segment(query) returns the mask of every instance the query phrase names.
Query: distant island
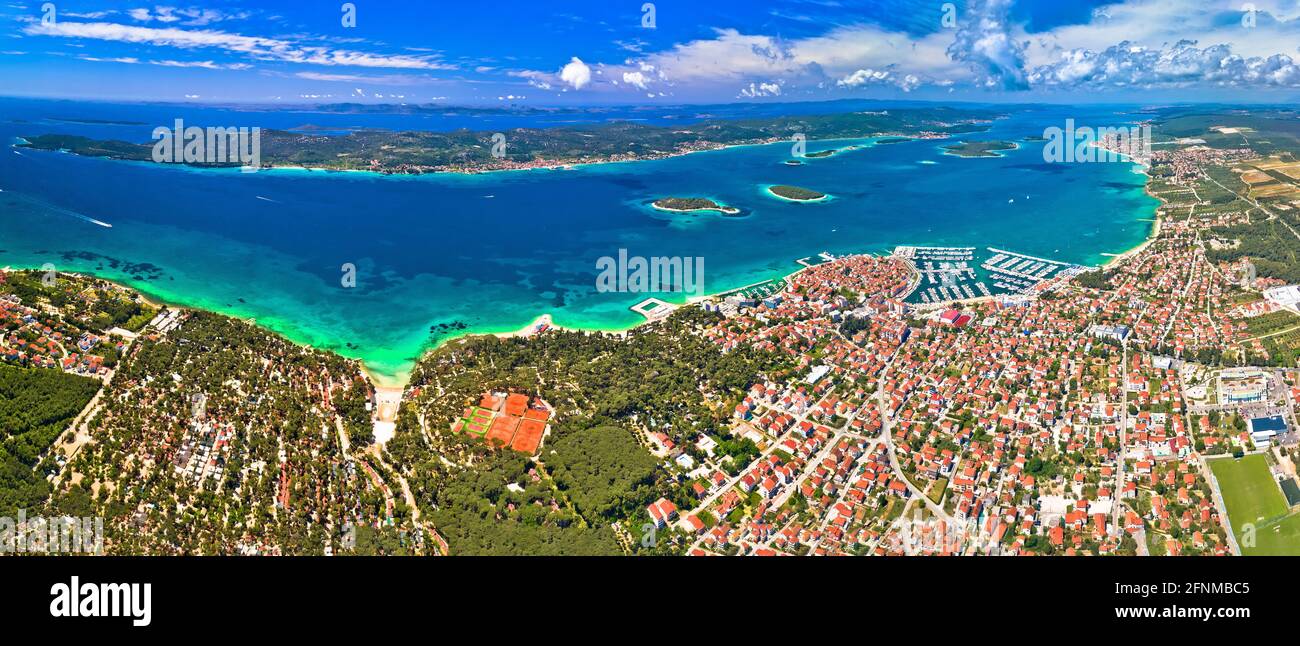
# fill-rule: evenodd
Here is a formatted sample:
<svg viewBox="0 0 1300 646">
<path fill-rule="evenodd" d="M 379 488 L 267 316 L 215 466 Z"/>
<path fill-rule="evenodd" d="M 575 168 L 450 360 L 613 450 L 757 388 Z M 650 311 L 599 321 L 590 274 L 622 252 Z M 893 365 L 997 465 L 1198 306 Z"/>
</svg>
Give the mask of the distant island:
<svg viewBox="0 0 1300 646">
<path fill-rule="evenodd" d="M 831 149 L 829 150 L 821 151 L 810 153 L 804 155 L 805 158 L 815 159 L 831 157 L 841 151 L 837 149 Z"/>
<path fill-rule="evenodd" d="M 133 121 L 124 121 L 97 119 L 79 118 L 63 118 L 51 117 L 47 120 L 58 122 L 75 124 L 96 125 L 111 125 L 134 126 L 142 126 L 147 124 L 143 122 Z"/>
<path fill-rule="evenodd" d="M 823 200 L 827 198 L 826 194 L 808 189 L 794 186 L 784 185 L 777 185 L 766 188 L 769 193 L 779 198 L 791 201 L 804 202 L 813 202 Z"/>
<path fill-rule="evenodd" d="M 1015 142 L 995 140 L 993 141 L 962 141 L 956 144 L 944 146 L 946 154 L 967 158 L 1001 157 L 1000 152 L 1019 148 Z"/>
<path fill-rule="evenodd" d="M 694 197 L 689 198 L 669 197 L 657 200 L 652 203 L 653 208 L 663 211 L 678 213 L 707 212 L 715 212 L 725 215 L 736 215 L 740 213 L 740 209 L 719 204 L 711 199 Z"/>
<path fill-rule="evenodd" d="M 548 128 L 513 128 L 502 132 L 459 130 L 445 132 L 362 130 L 330 135 L 332 129 L 306 124 L 291 130 L 261 129 L 261 159 L 263 168 L 296 168 L 369 171 L 385 174 L 475 173 L 505 170 L 556 169 L 575 165 L 657 159 L 739 145 L 767 144 L 792 141 L 798 133 L 810 140 L 859 139 L 871 137 L 899 137 L 934 139 L 986 131 L 997 112 L 949 108 L 919 108 L 877 113 L 852 113 L 703 121 L 688 125 L 668 127 L 622 122 Z M 79 136 L 46 133 L 24 136 L 23 147 L 123 160 L 152 161 L 153 142 L 101 141 Z M 840 149 L 807 154 L 806 158 L 830 157 Z M 358 106 L 336 106 L 332 111 L 366 111 Z M 497 143 L 504 134 L 504 151 Z"/>
</svg>

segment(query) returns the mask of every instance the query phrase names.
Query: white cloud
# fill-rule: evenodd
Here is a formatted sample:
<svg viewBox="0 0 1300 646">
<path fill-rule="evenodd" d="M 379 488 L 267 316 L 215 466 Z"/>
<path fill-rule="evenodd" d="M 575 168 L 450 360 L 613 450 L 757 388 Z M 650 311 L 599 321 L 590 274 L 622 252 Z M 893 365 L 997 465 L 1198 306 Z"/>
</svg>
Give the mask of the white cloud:
<svg viewBox="0 0 1300 646">
<path fill-rule="evenodd" d="M 1011 0 L 973 0 L 960 11 L 958 29 L 915 36 L 867 23 L 837 25 L 822 35 L 792 39 L 717 28 L 713 37 L 681 43 L 663 51 L 644 53 L 607 69 L 628 90 L 642 91 L 652 78 L 642 67 L 654 68 L 653 80 L 675 87 L 710 87 L 736 81 L 743 89 L 741 97 L 774 96 L 763 86 L 777 84 L 785 95 L 797 89 L 850 91 L 874 87 L 894 87 L 910 92 L 924 85 L 952 89 L 964 86 L 997 90 L 1022 90 L 1083 84 L 1098 88 L 1125 87 L 1190 86 L 1259 88 L 1300 86 L 1296 78 L 1297 44 L 1300 40 L 1300 3 L 1295 0 L 1255 0 L 1255 27 L 1245 27 L 1240 4 L 1232 0 L 1193 3 L 1186 0 L 1123 0 L 1100 7 L 1085 24 L 1070 24 L 1032 33 L 1010 19 Z"/>
<path fill-rule="evenodd" d="M 1028 82 L 1035 87 L 1070 88 L 1080 85 L 1092 88 L 1225 87 L 1256 89 L 1300 86 L 1300 73 L 1293 57 L 1300 37 L 1300 13 L 1294 0 L 1257 0 L 1251 3 L 1257 10 L 1251 27 L 1246 26 L 1240 3 L 1189 3 L 1172 0 L 1131 0 L 1099 9 L 1088 24 L 1064 26 L 1029 38 L 1025 54 Z"/>
<path fill-rule="evenodd" d="M 853 89 L 868 86 L 892 86 L 897 87 L 905 92 L 910 92 L 921 85 L 921 78 L 911 74 L 900 75 L 891 70 L 860 69 L 849 75 L 839 79 L 836 82 L 837 87 Z"/>
<path fill-rule="evenodd" d="M 227 13 L 220 10 L 205 8 L 178 8 L 167 6 L 155 6 L 152 11 L 147 8 L 135 8 L 127 10 L 127 15 L 137 22 L 158 22 L 166 24 L 177 23 L 186 26 L 202 26 L 222 21 L 244 19 L 249 17 L 252 13 L 246 11 Z M 103 11 L 84 14 L 65 14 L 68 16 L 94 19 L 101 18 L 112 13 Z"/>
<path fill-rule="evenodd" d="M 1234 54 L 1228 45 L 1214 45 L 1200 49 L 1195 41 L 1184 40 L 1167 47 L 1150 49 L 1127 42 L 1110 47 L 1100 53 L 1082 49 L 1065 52 L 1057 62 L 1037 68 L 1028 77 L 1034 85 L 1056 87 L 1100 86 L 1123 87 L 1189 86 L 1202 85 L 1241 87 L 1300 87 L 1300 69 L 1287 54 L 1276 54 L 1266 57 L 1244 57 Z"/>
<path fill-rule="evenodd" d="M 509 75 L 520 78 L 526 79 L 529 85 L 536 88 L 548 91 L 553 89 L 552 83 L 554 75 L 536 71 L 517 71 L 513 72 L 509 72 Z"/>
<path fill-rule="evenodd" d="M 637 72 L 624 72 L 622 75 L 623 82 L 633 86 L 641 90 L 647 90 L 646 76 L 638 70 Z"/>
<path fill-rule="evenodd" d="M 787 88 L 810 87 L 849 88 L 837 84 L 837 80 L 850 76 L 859 70 L 892 70 L 898 87 L 914 88 L 926 78 L 971 78 L 966 65 L 950 60 L 945 51 L 952 32 L 937 33 L 917 38 L 869 24 L 839 26 L 820 36 L 791 40 L 765 35 L 746 34 L 734 29 L 718 29 L 712 38 L 681 43 L 667 50 L 648 54 L 612 67 L 616 78 L 640 72 L 647 81 L 652 77 L 646 70 L 652 70 L 654 80 L 675 86 L 708 86 L 729 82 L 740 82 L 746 93 L 763 93 L 762 85 L 778 78 Z M 632 81 L 637 76 L 631 76 L 624 84 L 640 90 Z"/>
<path fill-rule="evenodd" d="M 559 76 L 560 80 L 569 85 L 576 90 L 580 90 L 590 83 L 592 74 L 590 67 L 577 57 L 573 57 L 570 62 L 561 69 Z"/>
<path fill-rule="evenodd" d="M 53 24 L 29 23 L 23 28 L 25 34 L 131 43 L 185 49 L 214 48 L 246 55 L 254 59 L 327 66 L 348 66 L 382 68 L 440 70 L 455 68 L 431 56 L 386 55 L 300 44 L 282 39 L 249 36 L 214 30 L 188 30 L 170 27 L 162 28 L 144 27 L 102 22 L 75 22 L 59 21 Z"/>
<path fill-rule="evenodd" d="M 336 74 L 313 72 L 297 72 L 294 76 L 302 79 L 325 82 L 336 82 L 354 84 L 370 84 L 400 86 L 405 85 L 419 85 L 433 82 L 437 79 L 424 75 L 403 75 L 399 74 L 383 75 Z"/>
<path fill-rule="evenodd" d="M 250 69 L 251 65 L 240 63 L 232 63 L 228 64 L 218 63 L 211 61 L 187 61 L 165 60 L 159 60 L 155 61 L 149 61 L 150 64 L 169 67 L 188 68 L 221 69 L 243 70 Z"/>
<path fill-rule="evenodd" d="M 121 57 L 105 58 L 83 55 L 76 57 L 80 60 L 91 62 L 106 62 L 128 64 L 144 64 L 167 67 L 180 68 L 199 68 L 215 70 L 242 70 L 251 69 L 251 65 L 240 63 L 233 63 L 227 64 L 210 61 L 148 60 L 144 60 L 134 57 Z"/>
<path fill-rule="evenodd" d="M 63 12 L 58 14 L 59 17 L 68 18 L 68 17 L 82 19 L 96 20 L 118 13 L 113 10 L 103 10 L 105 11 L 81 12 Z"/>
<path fill-rule="evenodd" d="M 782 90 L 781 85 L 777 82 L 750 83 L 748 87 L 741 90 L 737 98 L 754 98 L 778 96 L 782 95 Z"/>
<path fill-rule="evenodd" d="M 1025 77 L 1024 51 L 1026 46 L 1010 31 L 1009 16 L 1012 0 L 971 0 L 959 23 L 955 40 L 946 51 L 953 60 L 968 63 L 977 75 L 976 82 L 988 88 L 1015 90 L 1027 89 L 1028 85 Z"/>
<path fill-rule="evenodd" d="M 140 59 L 132 57 L 120 57 L 106 58 L 86 56 L 80 56 L 78 59 L 91 62 L 104 62 L 128 64 L 139 64 L 141 63 Z"/>
</svg>

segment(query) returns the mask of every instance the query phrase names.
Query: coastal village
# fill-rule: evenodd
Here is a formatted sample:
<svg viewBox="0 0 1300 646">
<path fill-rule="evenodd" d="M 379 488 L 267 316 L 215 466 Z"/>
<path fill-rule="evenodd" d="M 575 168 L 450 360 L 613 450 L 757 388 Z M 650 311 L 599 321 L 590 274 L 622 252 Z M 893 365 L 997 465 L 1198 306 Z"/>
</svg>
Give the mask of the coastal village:
<svg viewBox="0 0 1300 646">
<path fill-rule="evenodd" d="M 927 278 L 914 247 L 889 256 L 822 257 L 759 298 L 743 292 L 707 300 L 699 307 L 722 318 L 696 331 L 726 354 L 750 348 L 786 356 L 797 368 L 787 379 L 755 381 L 731 412 L 722 436 L 637 424 L 639 441 L 660 460 L 674 494 L 647 501 L 640 519 L 651 533 L 669 533 L 682 550 L 691 555 L 915 554 L 1226 555 L 1255 552 L 1255 518 L 1230 519 L 1217 464 L 1252 464 L 1287 503 L 1273 530 L 1284 543 L 1296 528 L 1296 396 L 1298 348 L 1269 345 L 1256 321 L 1265 316 L 1285 332 L 1300 327 L 1292 293 L 1278 291 L 1278 280 L 1258 277 L 1247 262 L 1213 262 L 1214 230 L 1251 218 L 1252 204 L 1207 202 L 1196 195 L 1210 168 L 1245 159 L 1248 151 L 1184 150 L 1156 153 L 1154 163 L 1170 170 L 1148 188 L 1163 203 L 1150 241 L 1097 271 L 999 250 L 992 269 L 1032 278 L 998 295 L 947 291 L 943 300 L 908 302 Z M 970 260 L 969 249 L 919 249 L 931 260 Z M 748 451 L 720 451 L 721 442 L 744 442 Z"/>
<path fill-rule="evenodd" d="M 1148 244 L 1106 267 L 1104 288 L 1086 288 L 1066 275 L 1036 283 L 1028 293 L 912 306 L 901 301 L 914 256 L 843 258 L 799 273 L 784 294 L 762 301 L 732 299 L 733 315 L 708 334 L 726 350 L 747 344 L 767 345 L 800 358 L 807 375 L 782 383 L 757 384 L 735 411 L 732 432 L 752 440 L 762 453 L 731 478 L 707 464 L 689 474 L 701 503 L 674 513 L 681 530 L 693 537 L 690 554 L 1221 554 L 1241 554 L 1210 464 L 1249 455 L 1267 458 L 1266 481 L 1286 492 L 1295 490 L 1297 352 L 1291 348 L 1289 368 L 1214 368 L 1268 364 L 1266 349 L 1252 330 L 1251 318 L 1278 312 L 1291 329 L 1300 324 L 1294 306 L 1262 297 L 1275 283 L 1240 267 L 1211 263 L 1205 255 L 1207 231 L 1247 215 L 1202 203 L 1194 194 L 1202 168 L 1244 156 L 1209 150 L 1163 156 L 1176 172 L 1151 190 L 1162 199 L 1161 226 Z M 657 521 L 663 514 L 652 505 L 646 514 Z M 1287 493 L 1292 512 L 1300 497 Z M 1293 532 L 1295 515 L 1283 521 Z"/>
<path fill-rule="evenodd" d="M 1300 526 L 1295 403 L 1300 396 L 1300 291 L 1277 277 L 1263 277 L 1250 257 L 1222 260 L 1218 254 L 1242 244 L 1224 231 L 1290 216 L 1274 202 L 1261 202 L 1222 169 L 1256 162 L 1249 152 L 1189 146 L 1153 153 L 1148 191 L 1162 202 L 1151 239 L 1101 268 L 1086 268 L 995 248 L 982 268 L 1003 284 L 959 289 L 976 277 L 972 249 L 900 247 L 894 254 L 804 258 L 800 270 L 780 280 L 681 307 L 654 300 L 639 305 L 648 324 L 623 334 L 570 332 L 544 323 L 511 338 L 465 337 L 423 358 L 400 397 L 387 404 L 357 363 L 287 342 L 244 321 L 143 303 L 122 287 L 72 276 L 57 276 L 54 290 L 37 288 L 38 273 L 0 275 L 0 354 L 7 364 L 99 379 L 104 389 L 79 410 L 54 453 L 34 461 L 56 507 L 81 503 L 109 512 L 111 552 L 261 554 L 649 553 L 704 555 L 1228 555 L 1293 551 Z M 1242 499 L 1242 489 L 1268 489 L 1269 502 L 1257 511 Z M 481 537 L 490 528 L 511 538 L 495 542 Z"/>
<path fill-rule="evenodd" d="M 102 281 L 86 283 L 80 290 L 60 294 L 59 305 L 38 301 L 30 296 L 39 284 L 40 275 L 13 274 L 0 270 L 0 286 L 14 283 L 0 299 L 0 360 L 16 366 L 55 369 L 71 374 L 92 377 L 107 381 L 113 367 L 136 333 L 112 323 L 135 327 L 148 322 L 147 310 L 136 304 L 129 290 Z M 98 306 L 108 304 L 112 309 L 129 302 L 133 321 L 116 321 Z M 29 295 L 26 303 L 20 293 Z"/>
</svg>

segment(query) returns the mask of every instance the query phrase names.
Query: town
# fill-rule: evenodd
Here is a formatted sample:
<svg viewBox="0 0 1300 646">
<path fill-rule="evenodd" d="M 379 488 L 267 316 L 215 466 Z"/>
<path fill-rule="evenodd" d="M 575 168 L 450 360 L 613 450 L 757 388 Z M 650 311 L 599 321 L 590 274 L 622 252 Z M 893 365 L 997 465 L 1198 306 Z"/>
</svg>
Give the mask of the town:
<svg viewBox="0 0 1300 646">
<path fill-rule="evenodd" d="M 1290 554 L 1300 545 L 1296 402 L 1300 395 L 1300 294 L 1286 264 L 1260 252 L 1253 239 L 1269 233 L 1296 247 L 1290 202 L 1300 199 L 1300 187 L 1274 186 L 1278 163 L 1244 148 L 1210 147 L 1186 140 L 1153 147 L 1146 190 L 1161 202 L 1150 240 L 1096 269 L 994 248 L 981 266 L 1001 284 L 957 289 L 979 279 L 974 248 L 900 247 L 892 253 L 809 257 L 781 279 L 657 311 L 626 333 L 575 332 L 540 324 L 530 335 L 461 337 L 422 357 L 400 394 L 377 387 L 356 362 L 292 344 L 241 320 L 148 303 L 126 288 L 74 275 L 8 272 L 0 284 L 1 354 L 6 364 L 68 377 L 60 429 L 21 433 L 34 448 L 12 452 L 33 476 L 13 489 L 52 513 L 105 514 L 108 553 L 221 554 L 1174 555 Z"/>
</svg>

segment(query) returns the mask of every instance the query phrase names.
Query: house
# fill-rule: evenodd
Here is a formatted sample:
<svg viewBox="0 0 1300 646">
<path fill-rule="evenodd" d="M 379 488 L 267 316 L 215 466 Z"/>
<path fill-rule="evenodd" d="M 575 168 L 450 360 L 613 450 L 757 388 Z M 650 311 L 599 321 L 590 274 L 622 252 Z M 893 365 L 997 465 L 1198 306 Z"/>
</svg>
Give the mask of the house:
<svg viewBox="0 0 1300 646">
<path fill-rule="evenodd" d="M 648 506 L 647 511 L 651 518 L 654 522 L 656 527 L 664 527 L 677 516 L 677 508 L 675 504 L 665 498 L 661 498 Z"/>
</svg>

